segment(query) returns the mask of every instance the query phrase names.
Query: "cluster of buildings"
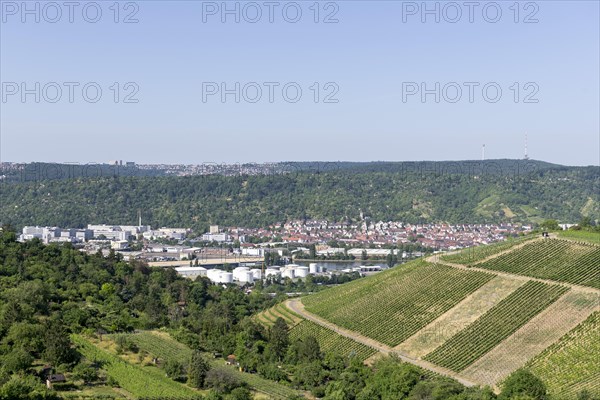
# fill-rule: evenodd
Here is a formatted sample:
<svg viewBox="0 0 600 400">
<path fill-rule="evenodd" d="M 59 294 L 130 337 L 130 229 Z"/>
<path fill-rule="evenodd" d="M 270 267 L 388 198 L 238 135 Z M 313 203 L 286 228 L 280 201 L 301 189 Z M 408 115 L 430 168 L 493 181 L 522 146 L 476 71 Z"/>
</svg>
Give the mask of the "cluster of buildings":
<svg viewBox="0 0 600 400">
<path fill-rule="evenodd" d="M 450 250 L 495 242 L 502 240 L 506 237 L 528 232 L 532 230 L 531 226 L 511 223 L 499 224 L 461 224 L 453 225 L 441 223 L 417 224 L 410 224 L 396 221 L 376 222 L 365 220 L 356 223 L 344 222 L 330 222 L 326 220 L 314 220 L 302 221 L 298 220 L 265 228 L 247 228 L 235 227 L 227 229 L 233 238 L 243 242 L 246 237 L 258 237 L 273 240 L 277 239 L 278 243 L 326 243 L 333 241 L 352 247 L 361 247 L 395 245 L 406 243 L 417 243 L 423 246 L 439 250 Z"/>
<path fill-rule="evenodd" d="M 62 242 L 81 243 L 96 240 L 112 241 L 112 247 L 117 250 L 121 250 L 126 249 L 130 241 L 142 238 L 149 240 L 164 239 L 173 239 L 180 240 L 184 239 L 189 232 L 189 229 L 177 228 L 161 228 L 153 231 L 150 226 L 144 225 L 131 226 L 129 225 L 109 225 L 103 224 L 99 225 L 89 224 L 87 228 L 81 229 L 73 228 L 69 228 L 30 226 L 24 226 L 18 240 L 23 241 L 31 240 L 37 238 L 46 244 L 56 242 Z"/>
</svg>

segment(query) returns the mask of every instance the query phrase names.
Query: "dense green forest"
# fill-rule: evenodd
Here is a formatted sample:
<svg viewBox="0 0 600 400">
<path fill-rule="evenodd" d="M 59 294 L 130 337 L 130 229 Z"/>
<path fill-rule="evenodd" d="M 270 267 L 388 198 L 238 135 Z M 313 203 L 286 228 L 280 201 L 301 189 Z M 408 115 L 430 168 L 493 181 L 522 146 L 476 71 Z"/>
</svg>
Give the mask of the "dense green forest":
<svg viewBox="0 0 600 400">
<path fill-rule="evenodd" d="M 260 227 L 292 219 L 324 218 L 333 221 L 359 221 L 360 213 L 375 220 L 392 220 L 410 222 L 488 223 L 509 222 L 541 222 L 546 219 L 575 223 L 585 215 L 597 220 L 600 213 L 600 167 L 566 167 L 536 162 L 522 163 L 505 160 L 480 164 L 438 163 L 377 163 L 303 164 L 292 173 L 226 176 L 219 174 L 178 177 L 105 176 L 97 178 L 6 180 L 0 187 L 0 222 L 18 227 L 25 225 L 54 225 L 64 227 L 82 227 L 90 223 L 136 224 L 138 209 L 142 210 L 143 222 L 155 226 L 181 226 L 203 231 L 209 225 Z"/>
<path fill-rule="evenodd" d="M 38 239 L 23 243 L 16 242 L 16 235 L 5 227 L 0 234 L 0 400 L 58 399 L 72 390 L 90 388 L 121 388 L 149 392 L 142 382 L 144 374 L 153 378 L 148 383 L 164 388 L 164 393 L 184 393 L 169 398 L 204 398 L 214 400 L 247 400 L 253 398 L 247 386 L 227 369 L 217 368 L 206 356 L 212 351 L 224 355 L 235 353 L 242 369 L 284 386 L 330 400 L 424 399 L 484 400 L 497 398 L 489 388 L 467 388 L 454 381 L 436 376 L 394 358 L 385 358 L 369 368 L 359 360 L 322 352 L 316 339 L 310 336 L 291 339 L 285 321 L 280 318 L 268 329 L 252 320 L 252 315 L 277 303 L 282 297 L 272 298 L 260 284 L 249 294 L 237 286 L 212 285 L 204 277 L 191 281 L 177 276 L 173 270 L 150 268 L 138 261 L 125 262 L 117 255 L 86 255 L 66 244 L 43 245 Z M 182 347 L 174 346 L 173 358 L 167 358 L 158 366 L 139 367 L 125 358 L 137 354 L 138 360 L 143 360 L 142 345 L 115 333 L 161 328 L 189 349 L 190 358 L 180 357 Z M 503 385 L 499 399 L 546 400 L 545 384 L 526 370 L 515 372 Z M 48 370 L 68 376 L 68 384 L 48 390 L 41 382 Z M 96 343 L 105 343 L 115 336 L 116 354 L 96 347 Z M 195 396 L 194 388 L 205 389 Z M 111 398 L 93 395 L 85 398 Z M 159 347 L 168 355 L 170 349 Z"/>
</svg>

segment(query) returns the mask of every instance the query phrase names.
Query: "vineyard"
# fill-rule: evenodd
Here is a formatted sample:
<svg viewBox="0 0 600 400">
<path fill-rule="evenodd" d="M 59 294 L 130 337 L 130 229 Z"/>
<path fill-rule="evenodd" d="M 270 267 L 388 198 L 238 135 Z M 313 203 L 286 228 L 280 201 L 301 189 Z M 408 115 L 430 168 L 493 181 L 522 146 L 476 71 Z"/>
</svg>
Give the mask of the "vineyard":
<svg viewBox="0 0 600 400">
<path fill-rule="evenodd" d="M 482 245 L 474 247 L 470 247 L 462 250 L 457 253 L 445 255 L 441 256 L 442 260 L 449 262 L 466 265 L 472 265 L 500 252 L 508 250 L 515 246 L 526 242 L 537 237 L 537 236 L 532 235 L 508 239 L 502 242 L 486 245 Z"/>
<path fill-rule="evenodd" d="M 168 336 L 168 334 L 161 332 L 144 331 L 134 334 L 120 334 L 108 335 L 113 340 L 120 336 L 124 336 L 130 341 L 138 346 L 140 350 L 145 351 L 162 360 L 177 360 L 186 364 L 191 357 L 193 351 L 186 346 L 174 340 Z"/>
<path fill-rule="evenodd" d="M 184 363 L 190 359 L 192 353 L 191 349 L 170 337 L 167 333 L 154 331 L 143 331 L 135 334 L 125 334 L 129 340 L 136 344 L 140 350 L 145 351 L 162 360 L 177 360 Z M 237 376 L 240 380 L 245 382 L 253 389 L 259 392 L 267 394 L 270 398 L 281 399 L 290 397 L 298 393 L 291 388 L 263 378 L 257 375 L 248 373 L 244 373 L 234 368 L 228 368 L 231 373 Z M 213 368 L 226 368 L 222 359 L 214 359 L 211 363 Z M 115 337 L 119 335 L 109 335 Z"/>
<path fill-rule="evenodd" d="M 360 360 L 363 361 L 377 352 L 377 350 L 355 341 L 349 338 L 342 336 L 331 330 L 307 320 L 304 320 L 291 329 L 290 336 L 291 340 L 303 339 L 309 336 L 316 338 L 322 351 L 328 353 L 334 353 L 346 357 L 355 357 Z"/>
<path fill-rule="evenodd" d="M 463 370 L 506 338 L 555 301 L 568 290 L 565 286 L 549 285 L 535 281 L 529 281 L 508 296 L 469 326 L 452 337 L 441 346 L 428 355 L 424 359 L 458 372 Z"/>
<path fill-rule="evenodd" d="M 593 287 L 600 289 L 600 247 L 588 243 L 557 239 L 547 239 L 529 243 L 520 248 L 476 265 L 477 267 L 516 274 Z"/>
<path fill-rule="evenodd" d="M 566 399 L 575 399 L 578 393 L 583 390 L 589 391 L 593 398 L 600 397 L 600 364 L 597 359 L 600 352 L 600 312 L 595 312 L 576 328 L 561 338 L 559 342 L 548 348 L 542 353 L 527 364 L 528 368 L 547 383 L 550 394 L 557 398 Z"/>
<path fill-rule="evenodd" d="M 163 372 L 154 367 L 142 367 L 128 363 L 124 361 L 116 355 L 99 348 L 87 339 L 80 335 L 73 335 L 72 338 L 78 349 L 89 361 L 101 363 L 108 376 L 117 381 L 120 386 L 137 397 L 159 397 L 177 399 L 187 399 L 200 398 L 199 392 L 182 384 L 176 382 L 166 377 Z"/>
<path fill-rule="evenodd" d="M 482 272 L 462 270 L 447 266 L 431 264 L 421 260 L 417 260 L 364 279 L 355 281 L 302 298 L 307 311 L 320 316 L 335 324 L 357 332 L 393 347 L 399 344 L 463 300 L 468 295 L 478 289 L 495 276 Z"/>
<path fill-rule="evenodd" d="M 582 241 L 588 242 L 593 244 L 600 245 L 600 232 L 594 232 L 579 230 L 581 231 L 570 230 L 566 230 L 568 231 L 563 231 L 559 232 L 558 236 L 560 237 L 569 238 Z"/>
<path fill-rule="evenodd" d="M 277 318 L 281 317 L 287 323 L 290 328 L 300 323 L 303 319 L 294 313 L 286 307 L 284 303 L 279 303 L 279 304 L 256 315 L 255 320 L 266 327 L 272 326 L 275 322 Z"/>
</svg>

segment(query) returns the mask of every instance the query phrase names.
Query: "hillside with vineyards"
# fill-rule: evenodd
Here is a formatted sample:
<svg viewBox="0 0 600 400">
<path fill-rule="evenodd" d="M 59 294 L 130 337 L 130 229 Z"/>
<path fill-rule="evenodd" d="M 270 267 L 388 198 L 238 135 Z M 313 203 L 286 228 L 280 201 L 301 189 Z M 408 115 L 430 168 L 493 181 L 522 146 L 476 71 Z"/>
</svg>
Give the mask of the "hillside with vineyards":
<svg viewBox="0 0 600 400">
<path fill-rule="evenodd" d="M 385 353 L 394 353 L 410 362 L 435 372 L 477 385 L 489 385 L 498 389 L 512 372 L 529 369 L 548 379 L 553 399 L 574 399 L 583 391 L 592 396 L 600 396 L 600 364 L 593 361 L 597 355 L 597 330 L 600 307 L 600 247 L 597 233 L 580 233 L 549 237 L 531 236 L 497 244 L 440 255 L 398 266 L 380 274 L 301 298 L 304 307 L 295 307 L 300 316 L 335 330 L 364 344 L 370 344 Z"/>
</svg>

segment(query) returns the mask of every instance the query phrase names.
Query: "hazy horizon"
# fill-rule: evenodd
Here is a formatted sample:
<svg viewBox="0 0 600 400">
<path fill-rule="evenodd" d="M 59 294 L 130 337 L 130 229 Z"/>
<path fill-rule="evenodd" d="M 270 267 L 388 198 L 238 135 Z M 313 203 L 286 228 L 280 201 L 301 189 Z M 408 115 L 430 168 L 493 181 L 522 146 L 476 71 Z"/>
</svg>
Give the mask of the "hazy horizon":
<svg viewBox="0 0 600 400">
<path fill-rule="evenodd" d="M 280 160 L 448 160 L 481 159 L 481 145 L 486 144 L 486 159 L 523 159 L 527 133 L 529 157 L 563 165 L 600 165 L 600 53 L 600 3 L 587 1 L 513 2 L 475 2 L 474 10 L 460 2 L 353 1 L 323 2 L 277 2 L 273 12 L 259 2 L 152 1 L 77 3 L 70 22 L 68 8 L 60 3 L 3 1 L 0 40 L 0 160 L 57 162 L 126 160 L 144 164 L 217 162 L 240 163 Z"/>
<path fill-rule="evenodd" d="M 503 158 L 487 159 L 483 160 L 479 159 L 454 159 L 432 160 L 425 159 L 421 160 L 411 160 L 407 159 L 403 160 L 350 160 L 346 159 L 340 160 L 291 160 L 287 159 L 260 161 L 231 162 L 207 160 L 196 162 L 142 162 L 128 159 L 118 160 L 74 161 L 55 161 L 33 160 L 24 161 L 2 160 L 3 163 L 24 164 L 40 163 L 57 164 L 90 165 L 111 165 L 112 162 L 118 161 L 122 161 L 122 167 L 127 162 L 133 162 L 137 165 L 216 165 L 268 164 L 283 163 L 322 163 L 326 164 L 341 163 L 360 163 L 364 164 L 373 163 L 441 163 L 448 162 L 459 163 L 463 162 L 468 163 L 476 163 L 502 161 L 539 162 L 568 167 L 599 167 L 600 165 L 594 164 L 569 165 L 545 160 L 535 159 Z"/>
</svg>

